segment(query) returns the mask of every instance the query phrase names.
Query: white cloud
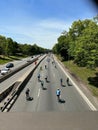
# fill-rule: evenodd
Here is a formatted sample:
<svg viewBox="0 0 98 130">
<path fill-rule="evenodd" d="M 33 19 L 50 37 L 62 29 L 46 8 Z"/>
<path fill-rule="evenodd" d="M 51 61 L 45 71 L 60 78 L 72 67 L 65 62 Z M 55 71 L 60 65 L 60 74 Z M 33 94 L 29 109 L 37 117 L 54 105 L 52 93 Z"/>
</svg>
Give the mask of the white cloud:
<svg viewBox="0 0 98 130">
<path fill-rule="evenodd" d="M 49 19 L 51 20 L 44 20 L 40 22 L 40 26 L 47 29 L 51 29 L 54 30 L 52 29 L 57 30 L 69 29 L 66 27 L 68 27 L 65 21 L 53 20 Z"/>
<path fill-rule="evenodd" d="M 35 21 L 31 24 L 27 25 L 23 26 L 25 25 L 18 25 L 14 26 L 12 25 L 4 27 L 4 29 L 6 33 L 6 35 L 7 35 L 13 38 L 13 40 L 14 40 L 21 43 L 35 43 L 39 45 L 40 46 L 47 48 L 52 48 L 53 46 L 57 41 L 57 39 L 61 34 L 64 30 L 68 30 L 68 28 L 69 28 L 71 24 L 69 22 L 68 24 L 64 21 L 49 19 L 47 20 L 39 20 Z"/>
</svg>

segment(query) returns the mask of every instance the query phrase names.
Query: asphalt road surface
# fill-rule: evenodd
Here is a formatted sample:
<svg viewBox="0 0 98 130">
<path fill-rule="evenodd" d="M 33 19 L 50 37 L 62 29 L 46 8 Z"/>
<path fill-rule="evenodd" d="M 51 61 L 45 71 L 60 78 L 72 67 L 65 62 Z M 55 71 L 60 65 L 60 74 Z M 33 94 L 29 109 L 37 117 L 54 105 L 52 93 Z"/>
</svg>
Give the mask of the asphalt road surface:
<svg viewBox="0 0 98 130">
<path fill-rule="evenodd" d="M 91 109 L 89 106 L 79 93 L 78 93 L 73 84 L 70 80 L 68 85 L 67 81 L 67 77 L 63 71 L 61 69 L 56 62 L 52 62 L 54 61 L 54 59 L 51 55 L 50 57 L 44 59 L 41 63 L 36 70 L 28 83 L 18 98 L 13 106 L 10 111 L 13 112 L 50 112 L 71 112 L 69 111 L 76 112 L 80 112 L 91 111 Z M 26 100 L 25 92 L 28 87 L 30 90 L 30 96 L 33 97 L 33 100 L 29 101 Z M 56 91 L 58 87 L 61 91 L 61 99 L 64 101 L 62 102 L 57 102 Z M 41 74 L 40 83 L 37 78 L 38 74 Z M 43 90 L 41 85 L 41 81 L 45 82 L 44 83 L 44 90 Z M 63 85 L 61 85 L 60 81 L 61 77 L 63 80 Z M 45 79 L 46 75 L 48 77 L 47 80 L 48 80 L 46 83 Z M 46 64 L 46 69 L 45 67 Z"/>
<path fill-rule="evenodd" d="M 74 82 L 72 82 L 72 77 L 70 77 L 69 85 L 66 81 L 68 76 L 64 70 L 59 66 L 57 61 L 53 62 L 55 63 L 51 63 L 55 60 L 51 57 L 49 58 L 44 59 L 35 71 L 33 75 L 18 98 L 15 103 L 10 110 L 10 112 L 6 114 L 2 113 L 0 115 L 0 130 L 29 130 L 81 130 L 98 130 L 98 112 L 92 112 L 92 110 L 96 110 L 89 102 L 89 98 L 87 101 L 87 99 L 79 89 L 80 85 L 79 85 L 77 90 Z M 56 92 L 57 88 L 60 88 L 61 92 L 61 99 L 65 102 L 59 102 L 57 101 Z M 25 92 L 28 87 L 30 90 L 30 96 L 34 99 L 30 101 L 26 101 L 26 99 Z M 41 82 L 39 82 L 37 78 L 38 74 L 42 75 L 41 76 L 40 80 L 44 82 L 44 90 L 42 89 Z M 23 71 L 20 71 L 18 76 L 13 75 L 16 77 L 16 80 L 19 75 L 24 75 L 22 74 L 30 68 L 26 67 Z M 60 81 L 61 77 L 63 80 L 63 84 L 61 85 Z M 45 80 L 46 75 L 48 77 L 47 83 Z M 46 64 L 46 69 L 45 67 Z"/>
<path fill-rule="evenodd" d="M 13 63 L 14 64 L 14 67 L 10 68 L 10 70 L 13 70 L 27 63 L 28 60 L 32 60 L 33 58 L 30 57 L 27 57 L 19 60 L 14 60 L 15 61 L 9 62 L 9 63 Z M 0 65 L 0 71 L 1 69 L 6 68 L 7 63 L 6 64 Z M 0 76 L 2 76 L 0 72 Z M 35 58 L 35 57 L 34 57 Z"/>
</svg>

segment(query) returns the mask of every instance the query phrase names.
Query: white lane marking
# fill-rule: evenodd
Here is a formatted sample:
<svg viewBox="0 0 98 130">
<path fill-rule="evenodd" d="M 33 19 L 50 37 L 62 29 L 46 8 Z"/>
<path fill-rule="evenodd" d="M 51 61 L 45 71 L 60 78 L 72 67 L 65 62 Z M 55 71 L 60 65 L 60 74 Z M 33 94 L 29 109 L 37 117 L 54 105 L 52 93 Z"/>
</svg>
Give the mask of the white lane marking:
<svg viewBox="0 0 98 130">
<path fill-rule="evenodd" d="M 38 99 L 40 95 L 40 88 L 38 91 Z"/>
<path fill-rule="evenodd" d="M 92 111 L 97 111 L 97 109 L 95 107 L 85 95 L 74 82 L 67 73 L 66 71 L 65 73 L 65 71 L 60 64 L 60 63 L 57 62 L 60 67 L 65 74 L 70 80 L 76 89 L 80 94 L 85 101 L 88 105 Z"/>
</svg>

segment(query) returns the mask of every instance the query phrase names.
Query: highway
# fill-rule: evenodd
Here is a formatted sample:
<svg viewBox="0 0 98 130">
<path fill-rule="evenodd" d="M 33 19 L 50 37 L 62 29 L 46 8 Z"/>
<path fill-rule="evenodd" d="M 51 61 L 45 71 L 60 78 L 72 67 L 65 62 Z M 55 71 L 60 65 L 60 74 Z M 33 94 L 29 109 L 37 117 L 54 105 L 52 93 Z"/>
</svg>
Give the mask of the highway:
<svg viewBox="0 0 98 130">
<path fill-rule="evenodd" d="M 43 60 L 35 71 L 33 75 L 16 101 L 10 110 L 10 112 L 48 112 L 52 111 L 57 112 L 71 112 L 69 111 L 76 112 L 81 112 L 90 111 L 92 110 L 88 104 L 83 98 L 80 94 L 76 89 L 71 81 L 70 80 L 68 85 L 67 81 L 66 83 L 67 77 L 58 64 L 56 60 L 56 58 L 54 63 L 51 62 L 55 60 L 54 59 L 53 56 L 49 56 L 51 57 L 46 58 Z M 30 96 L 33 97 L 33 100 L 29 101 L 26 100 L 25 92 L 28 87 L 30 90 Z M 57 102 L 56 91 L 58 87 L 61 91 L 61 99 L 64 101 L 62 102 Z M 41 81 L 44 81 L 44 90 L 42 89 L 41 82 L 39 82 L 37 78 L 38 74 L 42 75 L 41 76 Z M 60 80 L 61 77 L 63 80 L 63 85 L 61 85 Z M 45 77 L 48 76 L 48 82 L 45 81 Z M 45 64 L 48 67 L 46 68 L 45 69 Z M 42 66 L 42 70 L 41 68 Z"/>
<path fill-rule="evenodd" d="M 74 80 L 73 76 L 69 74 L 67 70 L 61 65 L 53 55 L 49 56 L 48 56 L 37 66 L 33 63 L 30 65 L 19 71 L 13 75 L 2 82 L 0 84 L 0 91 L 7 88 L 15 82 L 21 80 L 25 75 L 27 73 L 31 70 L 36 66 L 37 67 L 30 79 L 27 83 L 24 88 L 21 92 L 18 98 L 16 98 L 15 102 L 10 102 L 6 109 L 1 112 L 8 112 L 8 114 L 2 114 L 0 115 L 1 119 L 0 118 L 1 122 L 0 128 L 4 130 L 9 129 L 22 130 L 22 129 L 26 130 L 29 129 L 44 130 L 48 129 L 48 130 L 52 129 L 56 130 L 59 129 L 66 130 L 64 129 L 71 130 L 69 129 L 86 130 L 93 130 L 91 129 L 97 130 L 98 128 L 98 111 L 97 113 L 98 108 L 91 99 L 94 99 L 88 92 L 86 89 L 82 89 L 80 83 L 78 83 Z M 58 87 L 61 91 L 61 98 L 64 102 L 58 102 L 56 95 L 56 91 Z M 28 87 L 30 90 L 30 97 L 33 97 L 33 100 L 27 101 L 26 98 L 25 92 Z M 45 82 L 44 83 L 44 90 L 41 85 L 41 81 Z M 39 82 L 37 77 L 40 73 L 41 77 Z M 60 80 L 62 77 L 63 81 L 62 85 L 61 86 Z M 46 83 L 45 79 L 46 75 L 48 77 Z M 69 78 L 69 85 L 67 82 L 67 78 Z M 16 66 L 17 68 L 17 64 L 21 66 L 18 61 Z M 37 62 L 41 60 L 41 56 Z M 2 107 L 2 103 L 1 101 L 1 105 Z"/>
<path fill-rule="evenodd" d="M 13 70 L 21 66 L 22 65 L 26 64 L 28 60 L 32 60 L 33 58 L 30 57 L 27 57 L 19 60 L 15 60 L 11 62 L 12 63 L 14 64 L 14 67 L 10 68 L 10 70 Z M 0 71 L 1 69 L 6 68 L 7 63 L 3 65 L 0 65 Z M 1 77 L 2 75 L 0 74 Z M 10 62 L 9 62 L 10 63 Z"/>
<path fill-rule="evenodd" d="M 16 82 L 14 81 L 16 81 L 20 78 L 22 78 L 20 77 L 26 73 L 24 72 L 26 72 L 31 68 L 34 63 L 32 63 L 32 64 L 26 67 L 20 71 L 16 73 L 12 76 L 7 79 L 3 82 L 0 83 L 0 92 L 4 89 L 5 89 L 10 86 L 14 83 Z M 30 58 L 26 58 L 20 61 L 16 61 L 14 62 L 15 66 L 16 67 L 11 68 L 14 70 L 14 69 L 19 67 L 27 63 L 27 60 Z"/>
</svg>

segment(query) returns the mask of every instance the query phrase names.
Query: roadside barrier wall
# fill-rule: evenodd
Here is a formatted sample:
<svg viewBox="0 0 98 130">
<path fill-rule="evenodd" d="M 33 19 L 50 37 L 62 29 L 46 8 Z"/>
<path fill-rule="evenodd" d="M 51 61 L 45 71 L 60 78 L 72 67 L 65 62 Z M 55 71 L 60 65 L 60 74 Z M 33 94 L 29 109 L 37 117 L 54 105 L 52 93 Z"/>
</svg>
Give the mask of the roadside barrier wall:
<svg viewBox="0 0 98 130">
<path fill-rule="evenodd" d="M 6 108 L 8 109 L 5 111 L 9 111 L 9 109 L 10 109 L 12 104 L 9 103 L 14 99 L 13 103 L 14 101 L 15 103 L 16 98 L 17 99 L 21 92 L 24 88 L 32 76 L 35 70 L 39 65 L 42 61 L 42 59 L 43 61 L 46 57 L 47 56 L 43 57 L 31 71 L 27 73 L 27 75 L 23 78 L 21 82 L 19 81 L 17 81 L 9 87 L 3 91 L 0 95 L 0 101 L 1 103 L 3 99 L 4 101 L 4 97 L 5 99 L 10 93 L 10 97 L 9 100 L 6 100 L 7 102 L 3 104 L 3 106 L 1 108 L 2 113 Z M 7 108 L 8 104 L 9 106 L 9 108 Z M 34 59 L 33 63 L 35 61 Z"/>
</svg>

